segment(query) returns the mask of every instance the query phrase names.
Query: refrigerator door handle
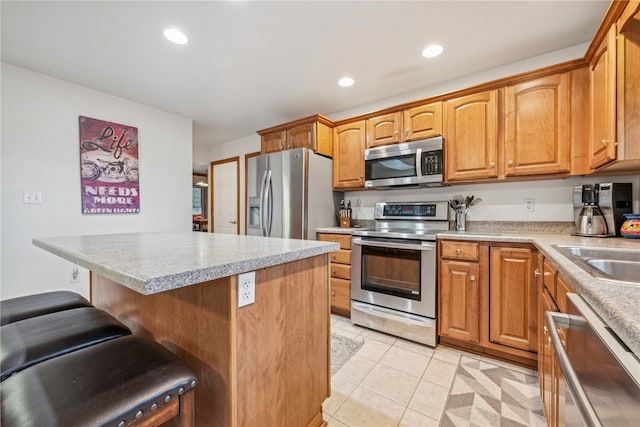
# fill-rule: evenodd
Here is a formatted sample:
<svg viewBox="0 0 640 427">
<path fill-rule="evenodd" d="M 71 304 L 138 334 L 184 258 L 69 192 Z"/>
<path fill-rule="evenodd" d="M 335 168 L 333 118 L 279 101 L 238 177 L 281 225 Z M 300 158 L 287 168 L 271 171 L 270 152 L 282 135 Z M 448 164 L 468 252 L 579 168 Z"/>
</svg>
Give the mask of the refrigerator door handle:
<svg viewBox="0 0 640 427">
<path fill-rule="evenodd" d="M 273 193 L 272 172 L 270 169 L 267 173 L 266 183 L 267 187 L 265 190 L 266 208 L 268 212 L 267 223 L 265 227 L 266 231 L 266 236 L 270 236 L 272 227 L 273 219 Z"/>
<path fill-rule="evenodd" d="M 264 174 L 261 181 L 260 198 L 260 207 L 259 205 L 260 216 L 259 220 L 260 226 L 260 232 L 262 236 L 266 236 L 265 216 L 266 212 L 265 194 L 267 178 L 268 171 L 265 170 Z"/>
</svg>

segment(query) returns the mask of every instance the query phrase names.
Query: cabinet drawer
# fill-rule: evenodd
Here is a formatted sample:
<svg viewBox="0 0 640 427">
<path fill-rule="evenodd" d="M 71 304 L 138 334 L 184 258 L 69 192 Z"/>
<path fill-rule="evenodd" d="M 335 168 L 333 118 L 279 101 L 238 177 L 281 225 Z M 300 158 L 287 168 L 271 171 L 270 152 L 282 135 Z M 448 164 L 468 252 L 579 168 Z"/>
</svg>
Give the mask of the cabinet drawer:
<svg viewBox="0 0 640 427">
<path fill-rule="evenodd" d="M 556 283 L 556 302 L 559 309 L 562 313 L 567 313 L 567 296 L 566 298 L 567 293 L 571 293 L 575 292 L 571 286 L 566 283 L 562 276 L 558 276 Z"/>
<path fill-rule="evenodd" d="M 350 265 L 351 263 L 351 250 L 347 250 L 341 249 L 330 254 L 330 259 L 332 263 L 346 264 Z"/>
<path fill-rule="evenodd" d="M 336 242 L 340 244 L 341 249 L 351 249 L 351 235 L 335 234 L 321 233 L 317 233 L 317 240 L 323 241 Z"/>
<path fill-rule="evenodd" d="M 557 271 L 546 259 L 543 264 L 543 282 L 548 291 L 555 300 L 556 297 L 556 281 Z"/>
<path fill-rule="evenodd" d="M 337 264 L 332 263 L 330 267 L 331 271 L 331 277 L 333 277 L 345 279 L 350 280 L 351 278 L 351 265 Z"/>
<path fill-rule="evenodd" d="M 462 260 L 466 260 L 477 261 L 479 258 L 479 244 L 476 242 L 443 241 L 442 241 L 441 248 L 441 257 Z"/>
<path fill-rule="evenodd" d="M 350 281 L 337 278 L 331 278 L 331 309 L 332 313 L 343 315 L 349 317 L 350 311 Z"/>
</svg>

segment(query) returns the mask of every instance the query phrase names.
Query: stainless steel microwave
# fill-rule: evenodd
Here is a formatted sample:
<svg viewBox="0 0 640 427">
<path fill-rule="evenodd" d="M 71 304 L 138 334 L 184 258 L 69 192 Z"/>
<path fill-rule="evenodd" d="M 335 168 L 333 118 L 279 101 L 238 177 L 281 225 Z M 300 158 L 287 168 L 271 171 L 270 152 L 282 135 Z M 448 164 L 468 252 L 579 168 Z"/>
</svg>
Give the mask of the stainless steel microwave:
<svg viewBox="0 0 640 427">
<path fill-rule="evenodd" d="M 365 150 L 365 187 L 382 189 L 393 187 L 432 187 L 445 185 L 443 167 L 443 139 L 441 136 L 427 139 L 373 148 Z"/>
</svg>

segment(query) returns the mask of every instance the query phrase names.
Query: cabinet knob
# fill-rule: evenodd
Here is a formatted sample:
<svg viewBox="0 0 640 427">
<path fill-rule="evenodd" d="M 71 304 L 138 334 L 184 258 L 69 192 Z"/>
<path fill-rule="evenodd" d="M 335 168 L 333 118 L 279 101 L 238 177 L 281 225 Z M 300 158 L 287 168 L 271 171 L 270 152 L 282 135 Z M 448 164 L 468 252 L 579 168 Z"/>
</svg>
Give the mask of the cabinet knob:
<svg viewBox="0 0 640 427">
<path fill-rule="evenodd" d="M 495 162 L 490 162 L 489 167 L 489 168 L 493 168 L 492 169 L 496 167 L 496 166 Z"/>
<path fill-rule="evenodd" d="M 394 133 L 394 135 L 398 135 L 399 131 L 397 130 L 395 130 Z"/>
<path fill-rule="evenodd" d="M 334 269 L 332 269 L 331 273 L 332 271 L 332 275 L 335 275 L 336 274 L 336 270 Z"/>
<path fill-rule="evenodd" d="M 360 179 L 363 179 L 365 177 L 362 175 L 360 175 Z"/>
<path fill-rule="evenodd" d="M 336 255 L 334 254 L 333 253 L 331 257 L 333 261 L 334 260 L 336 259 Z"/>
<path fill-rule="evenodd" d="M 472 274 L 469 278 L 470 281 L 475 281 L 476 279 L 477 278 L 473 275 Z"/>
<path fill-rule="evenodd" d="M 551 344 L 551 338 L 549 335 L 548 340 L 548 344 Z"/>
<path fill-rule="evenodd" d="M 543 329 L 544 334 L 547 334 L 548 333 L 548 329 L 547 326 L 544 326 Z"/>
<path fill-rule="evenodd" d="M 405 131 L 405 135 L 409 135 L 411 131 L 410 127 L 409 129 L 408 127 Z"/>
<path fill-rule="evenodd" d="M 514 164 L 513 160 L 508 160 L 507 165 L 510 167 L 512 167 Z"/>
<path fill-rule="evenodd" d="M 540 276 L 541 273 L 540 273 L 539 269 L 536 269 L 534 272 L 534 276 Z"/>
<path fill-rule="evenodd" d="M 459 248 L 456 249 L 456 254 L 459 255 L 462 253 L 462 250 Z"/>
<path fill-rule="evenodd" d="M 331 296 L 335 297 L 336 295 L 335 291 L 331 291 Z"/>
<path fill-rule="evenodd" d="M 607 145 L 609 142 L 609 140 L 607 139 L 602 139 L 601 142 L 603 145 Z"/>
</svg>

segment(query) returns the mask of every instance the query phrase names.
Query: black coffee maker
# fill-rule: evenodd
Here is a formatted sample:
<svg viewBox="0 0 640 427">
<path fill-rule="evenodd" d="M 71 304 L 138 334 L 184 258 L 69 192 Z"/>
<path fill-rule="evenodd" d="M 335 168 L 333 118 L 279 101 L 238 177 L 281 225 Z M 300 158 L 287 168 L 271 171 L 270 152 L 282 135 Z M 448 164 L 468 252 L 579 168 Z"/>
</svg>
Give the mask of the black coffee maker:
<svg viewBox="0 0 640 427">
<path fill-rule="evenodd" d="M 573 198 L 575 221 L 575 235 L 585 236 L 603 237 L 620 235 L 620 228 L 624 220 L 624 213 L 632 213 L 632 183 L 600 183 L 593 184 L 578 185 L 574 187 Z"/>
</svg>

